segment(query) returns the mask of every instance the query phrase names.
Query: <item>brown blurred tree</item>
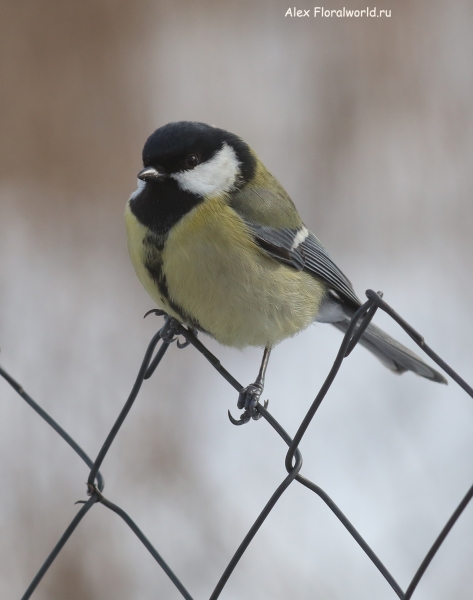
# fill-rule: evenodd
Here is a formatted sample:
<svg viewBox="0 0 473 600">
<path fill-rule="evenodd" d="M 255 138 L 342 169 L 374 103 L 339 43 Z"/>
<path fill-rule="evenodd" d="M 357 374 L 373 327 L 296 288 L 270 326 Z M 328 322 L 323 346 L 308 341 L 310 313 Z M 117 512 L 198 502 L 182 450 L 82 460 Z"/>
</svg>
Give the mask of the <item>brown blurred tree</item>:
<svg viewBox="0 0 473 600">
<path fill-rule="evenodd" d="M 108 193 L 120 188 L 125 168 L 137 160 L 146 128 L 147 94 L 138 92 L 148 79 L 142 77 L 136 50 L 146 33 L 146 3 L 141 0 L 87 0 L 76 2 L 71 0 L 23 1 L 3 0 L 0 21 L 0 111 L 2 124 L 0 142 L 0 176 L 4 181 L 27 180 L 65 191 L 93 194 Z"/>
</svg>

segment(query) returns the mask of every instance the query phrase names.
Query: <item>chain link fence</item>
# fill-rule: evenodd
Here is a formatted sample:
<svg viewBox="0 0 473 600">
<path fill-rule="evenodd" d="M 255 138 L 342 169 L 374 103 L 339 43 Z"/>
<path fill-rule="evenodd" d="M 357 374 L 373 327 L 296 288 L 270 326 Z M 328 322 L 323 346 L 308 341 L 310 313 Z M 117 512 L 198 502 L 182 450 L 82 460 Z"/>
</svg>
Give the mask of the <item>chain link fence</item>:
<svg viewBox="0 0 473 600">
<path fill-rule="evenodd" d="M 239 561 L 269 514 L 288 487 L 295 482 L 301 484 L 319 497 L 357 543 L 380 572 L 392 590 L 401 600 L 410 600 L 426 570 L 445 539 L 473 496 L 473 484 L 458 505 L 420 564 L 406 590 L 402 588 L 387 568 L 326 492 L 302 474 L 302 456 L 298 448 L 320 405 L 326 396 L 344 360 L 358 343 L 361 336 L 378 309 L 382 310 L 401 326 L 420 348 L 438 365 L 468 394 L 473 398 L 473 389 L 425 343 L 424 338 L 382 299 L 382 294 L 367 289 L 366 295 L 368 299 L 355 314 L 344 337 L 333 365 L 323 384 L 292 439 L 264 405 L 258 404 L 258 410 L 261 416 L 288 447 L 285 460 L 286 476 L 274 492 L 236 550 L 208 600 L 216 600 L 221 594 Z M 81 502 L 82 506 L 53 549 L 25 591 L 22 600 L 31 598 L 42 579 L 78 525 L 92 507 L 98 502 L 119 515 L 136 535 L 176 587 L 177 592 L 187 600 L 194 600 L 194 596 L 188 591 L 158 551 L 129 515 L 103 495 L 104 481 L 100 468 L 119 430 L 136 400 L 144 380 L 152 376 L 171 344 L 176 341 L 180 350 L 192 344 L 234 389 L 240 392 L 244 387 L 223 367 L 218 359 L 201 342 L 193 332 L 160 311 L 149 311 L 164 316 L 165 324 L 154 336 L 148 346 L 134 385 L 128 398 L 106 439 L 96 459 L 92 460 L 67 432 L 25 392 L 22 386 L 0 367 L 0 374 L 14 389 L 72 448 L 91 469 L 87 482 L 89 499 Z M 243 413 L 240 423 L 245 423 L 250 416 Z M 186 339 L 183 344 L 178 340 L 179 335 Z"/>
</svg>

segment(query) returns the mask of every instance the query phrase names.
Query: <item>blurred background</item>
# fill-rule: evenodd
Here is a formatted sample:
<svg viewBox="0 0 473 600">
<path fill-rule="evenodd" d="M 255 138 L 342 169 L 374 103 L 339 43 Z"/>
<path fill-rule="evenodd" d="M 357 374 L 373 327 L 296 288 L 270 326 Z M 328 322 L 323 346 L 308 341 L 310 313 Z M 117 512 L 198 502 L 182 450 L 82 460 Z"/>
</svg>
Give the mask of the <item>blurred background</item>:
<svg viewBox="0 0 473 600">
<path fill-rule="evenodd" d="M 153 305 L 136 278 L 127 255 L 123 217 L 124 203 L 135 188 L 143 143 L 155 128 L 171 120 L 202 120 L 234 132 L 247 140 L 292 196 L 309 228 L 318 235 L 363 299 L 366 288 L 384 291 L 385 299 L 419 331 L 436 351 L 471 383 L 473 212 L 473 6 L 470 0 L 379 0 L 375 6 L 391 10 L 391 18 L 284 18 L 288 6 L 281 1 L 131 0 L 4 0 L 0 3 L 1 135 L 0 144 L 0 363 L 94 458 L 132 387 L 148 341 L 162 322 L 155 317 L 141 318 Z M 103 465 L 106 496 L 130 513 L 196 599 L 207 597 L 256 516 L 284 476 L 284 445 L 263 420 L 238 428 L 228 423 L 227 408 L 236 412 L 236 394 L 191 347 L 183 352 L 172 346 L 161 367 L 143 389 Z M 405 588 L 437 535 L 473 481 L 473 401 L 454 385 L 439 386 L 409 374 L 397 378 L 361 347 L 347 361 L 303 441 L 304 473 L 328 492 Z M 78 509 L 73 502 L 86 497 L 87 467 L 2 379 L 0 383 L 0 597 L 19 598 Z M 240 562 L 221 599 L 392 599 L 396 595 L 324 504 L 301 485 L 291 485 Z M 98 505 L 88 514 L 41 583 L 34 597 L 40 600 L 178 599 L 179 593 L 120 518 Z M 274 416 L 293 434 L 328 372 L 342 338 L 338 331 L 326 325 L 317 325 L 277 347 L 270 362 L 265 393 Z M 472 598 L 473 507 L 468 507 L 434 560 L 415 594 L 416 599 Z M 261 351 L 224 349 L 207 338 L 206 344 L 241 383 L 249 384 L 257 373 Z M 409 345 L 406 335 L 381 314 L 374 320 Z M 362 2 L 329 0 L 324 8 L 365 8 Z"/>
</svg>

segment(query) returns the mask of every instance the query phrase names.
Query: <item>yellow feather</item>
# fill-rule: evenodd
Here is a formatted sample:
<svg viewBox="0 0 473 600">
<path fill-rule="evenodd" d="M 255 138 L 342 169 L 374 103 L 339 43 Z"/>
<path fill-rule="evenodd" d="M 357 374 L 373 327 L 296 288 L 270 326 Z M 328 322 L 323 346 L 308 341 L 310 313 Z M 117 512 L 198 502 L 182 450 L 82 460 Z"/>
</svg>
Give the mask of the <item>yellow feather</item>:
<svg viewBox="0 0 473 600">
<path fill-rule="evenodd" d="M 169 293 L 173 301 L 179 305 L 222 344 L 238 347 L 271 345 L 297 333 L 309 325 L 316 315 L 325 290 L 324 285 L 306 273 L 297 271 L 279 263 L 266 255 L 252 240 L 243 221 L 220 196 L 206 200 L 186 215 L 171 229 L 162 254 L 163 264 Z M 149 290 L 137 269 L 138 276 Z M 151 294 L 156 301 L 156 291 Z"/>
</svg>

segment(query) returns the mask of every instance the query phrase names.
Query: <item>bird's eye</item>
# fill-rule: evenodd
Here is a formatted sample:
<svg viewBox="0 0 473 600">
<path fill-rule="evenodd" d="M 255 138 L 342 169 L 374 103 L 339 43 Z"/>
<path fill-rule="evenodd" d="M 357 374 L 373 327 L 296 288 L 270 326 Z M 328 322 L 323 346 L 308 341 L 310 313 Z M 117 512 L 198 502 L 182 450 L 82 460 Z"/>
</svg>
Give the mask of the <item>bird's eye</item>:
<svg viewBox="0 0 473 600">
<path fill-rule="evenodd" d="M 198 157 L 194 154 L 190 154 L 185 160 L 185 162 L 186 166 L 192 168 L 196 166 L 199 162 L 199 161 Z"/>
</svg>

